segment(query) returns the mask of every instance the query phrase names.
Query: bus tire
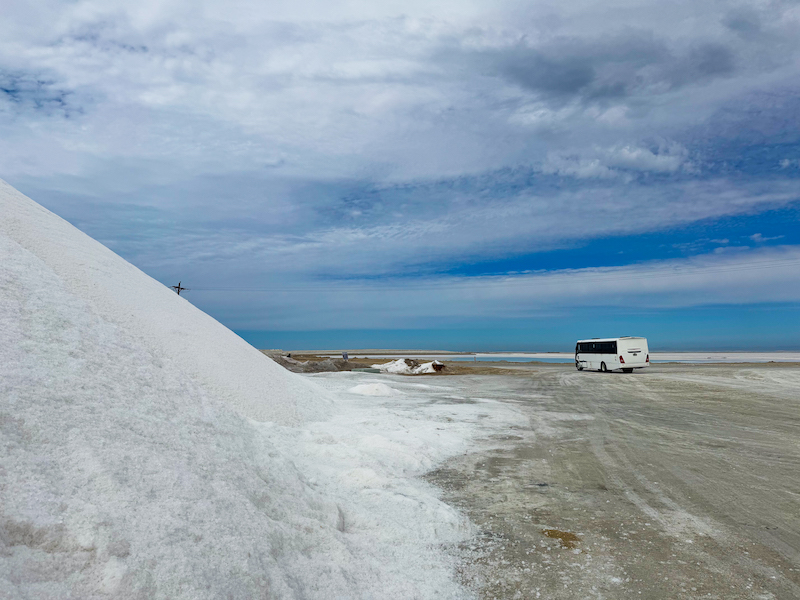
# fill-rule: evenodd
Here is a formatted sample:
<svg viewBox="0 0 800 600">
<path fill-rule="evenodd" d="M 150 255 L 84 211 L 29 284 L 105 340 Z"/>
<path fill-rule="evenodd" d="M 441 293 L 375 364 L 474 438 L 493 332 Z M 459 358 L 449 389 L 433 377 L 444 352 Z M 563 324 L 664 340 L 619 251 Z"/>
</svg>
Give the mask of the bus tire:
<svg viewBox="0 0 800 600">
<path fill-rule="evenodd" d="M 577 370 L 582 371 L 583 369 L 583 368 L 577 360 L 575 363 L 575 365 Z"/>
<path fill-rule="evenodd" d="M 608 372 L 605 362 L 601 362 L 600 369 L 600 371 L 604 373 Z"/>
<path fill-rule="evenodd" d="M 625 373 L 633 373 L 634 369 L 632 368 L 624 368 L 621 370 Z"/>
</svg>

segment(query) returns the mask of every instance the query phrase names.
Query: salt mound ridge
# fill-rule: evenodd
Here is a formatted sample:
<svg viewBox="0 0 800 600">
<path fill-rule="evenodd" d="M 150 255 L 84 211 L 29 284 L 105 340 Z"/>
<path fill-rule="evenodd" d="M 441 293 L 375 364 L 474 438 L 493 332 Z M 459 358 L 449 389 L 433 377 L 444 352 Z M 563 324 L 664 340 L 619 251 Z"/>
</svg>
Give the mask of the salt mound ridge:
<svg viewBox="0 0 800 600">
<path fill-rule="evenodd" d="M 118 331 L 133 337 L 156 357 L 168 356 L 175 366 L 202 383 L 205 389 L 226 401 L 244 415 L 257 420 L 290 424 L 326 417 L 329 400 L 322 390 L 306 380 L 294 377 L 215 320 L 99 243 L 0 180 L 0 233 L 4 236 L 16 263 L 28 263 L 53 285 L 80 305 L 75 305 L 72 312 L 89 312 Z M 46 296 L 48 287 L 28 276 L 16 284 L 29 286 L 28 295 Z"/>
<path fill-rule="evenodd" d="M 414 522 L 432 514 L 439 530 L 460 533 L 457 515 L 431 497 L 409 503 L 408 495 L 396 500 L 386 479 L 385 515 L 370 513 L 350 480 L 340 477 L 335 462 L 323 463 L 336 449 L 323 429 L 315 436 L 303 431 L 330 413 L 334 396 L 313 382 L 283 370 L 220 324 L 89 237 L 0 181 L 0 470 L 0 598 L 353 598 L 460 597 L 460 593 L 429 548 L 441 538 L 414 529 Z M 346 465 L 363 459 L 357 448 L 339 452 L 338 460 Z M 374 523 L 371 529 L 352 530 L 360 522 Z"/>
</svg>

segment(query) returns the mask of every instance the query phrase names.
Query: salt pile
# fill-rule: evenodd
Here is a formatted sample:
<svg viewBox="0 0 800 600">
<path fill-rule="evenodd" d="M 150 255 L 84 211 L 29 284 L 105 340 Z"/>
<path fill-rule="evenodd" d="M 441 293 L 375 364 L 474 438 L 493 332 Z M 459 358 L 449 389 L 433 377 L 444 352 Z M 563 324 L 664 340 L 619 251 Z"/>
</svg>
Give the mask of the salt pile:
<svg viewBox="0 0 800 600">
<path fill-rule="evenodd" d="M 437 372 L 436 366 L 443 365 L 438 361 L 434 361 L 417 365 L 414 361 L 410 361 L 407 359 L 402 358 L 391 362 L 382 364 L 375 364 L 371 367 L 392 374 L 416 375 L 423 374 L 431 374 Z"/>
<path fill-rule="evenodd" d="M 459 539 L 468 529 L 458 514 L 436 500 L 430 491 L 395 477 L 390 455 L 370 467 L 386 493 L 379 504 L 361 499 L 370 482 L 346 477 L 340 464 L 370 464 L 370 453 L 382 443 L 377 432 L 363 447 L 338 450 L 337 437 L 324 429 L 337 397 L 309 380 L 285 371 L 220 324 L 89 237 L 0 181 L 0 476 L 0 598 L 353 598 L 464 597 L 436 544 Z M 403 485 L 402 498 L 391 489 Z"/>
</svg>

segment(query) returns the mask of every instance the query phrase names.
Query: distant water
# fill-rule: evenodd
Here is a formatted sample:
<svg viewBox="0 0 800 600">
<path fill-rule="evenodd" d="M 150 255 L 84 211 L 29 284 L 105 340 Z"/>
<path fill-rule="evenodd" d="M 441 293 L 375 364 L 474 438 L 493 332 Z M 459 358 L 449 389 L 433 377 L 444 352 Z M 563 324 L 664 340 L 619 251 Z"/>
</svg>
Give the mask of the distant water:
<svg viewBox="0 0 800 600">
<path fill-rule="evenodd" d="M 800 352 L 650 352 L 651 363 L 679 362 L 684 363 L 740 363 L 753 362 L 757 363 L 770 362 L 800 362 Z M 368 357 L 384 361 L 388 359 L 405 358 L 414 358 L 422 360 L 434 360 L 466 362 L 494 362 L 525 363 L 534 362 L 557 363 L 574 363 L 574 353 L 521 353 L 500 353 L 496 354 L 480 353 L 476 355 L 448 355 L 426 354 L 368 355 Z"/>
</svg>

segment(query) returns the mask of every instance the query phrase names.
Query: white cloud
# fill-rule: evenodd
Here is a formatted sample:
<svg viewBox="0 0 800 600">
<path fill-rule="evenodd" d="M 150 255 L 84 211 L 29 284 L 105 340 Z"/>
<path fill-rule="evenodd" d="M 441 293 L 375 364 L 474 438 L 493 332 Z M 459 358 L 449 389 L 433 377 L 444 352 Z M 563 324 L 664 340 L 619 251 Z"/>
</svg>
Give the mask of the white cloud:
<svg viewBox="0 0 800 600">
<path fill-rule="evenodd" d="M 677 143 L 673 143 L 655 152 L 649 149 L 629 145 L 611 148 L 606 151 L 607 161 L 610 166 L 640 171 L 663 172 L 675 172 L 687 161 L 688 151 Z"/>
<path fill-rule="evenodd" d="M 191 300 L 205 309 L 221 313 L 238 329 L 310 330 L 336 328 L 389 328 L 442 327 L 455 323 L 532 317 L 574 307 L 607 307 L 647 309 L 769 302 L 800 302 L 800 283 L 794 275 L 800 263 L 800 246 L 789 246 L 757 251 L 744 249 L 733 253 L 714 253 L 681 260 L 653 261 L 622 267 L 579 269 L 496 277 L 428 277 L 416 280 L 344 281 L 313 285 L 285 285 L 250 293 L 195 291 Z M 294 307 L 287 311 L 287 302 Z"/>
<path fill-rule="evenodd" d="M 608 179 L 638 173 L 650 172 L 659 173 L 673 173 L 682 168 L 693 169 L 688 159 L 688 151 L 682 145 L 672 142 L 654 150 L 630 145 L 621 145 L 604 148 L 595 146 L 589 149 L 577 149 L 570 154 L 561 152 L 549 152 L 541 168 L 541 173 L 584 178 L 595 178 Z"/>
<path fill-rule="evenodd" d="M 696 147 L 713 148 L 716 134 L 733 139 L 749 126 L 764 140 L 764 118 L 775 118 L 778 132 L 795 131 L 800 35 L 797 15 L 780 3 L 760 6 L 745 14 L 730 15 L 718 3 L 681 0 L 667 4 L 636 0 L 616 7 L 582 0 L 558 4 L 547 2 L 254 2 L 81 0 L 77 2 L 11 2 L 0 22 L 0 74 L 11 82 L 0 95 L 0 175 L 157 276 L 182 272 L 202 281 L 243 280 L 302 286 L 329 277 L 423 276 L 446 263 L 489 260 L 579 244 L 604 236 L 637 234 L 728 215 L 744 215 L 796 201 L 799 187 L 789 172 L 739 179 L 706 172 Z"/>
<path fill-rule="evenodd" d="M 617 177 L 620 173 L 611 169 L 598 158 L 583 158 L 576 156 L 568 156 L 557 154 L 549 154 L 541 169 L 542 173 L 566 176 L 572 176 L 580 178 L 610 178 Z"/>
<path fill-rule="evenodd" d="M 765 237 L 760 233 L 756 233 L 748 237 L 754 242 L 757 243 L 761 243 L 774 240 L 781 239 L 786 236 L 781 235 L 770 237 Z"/>
<path fill-rule="evenodd" d="M 430 188 L 407 191 L 394 189 L 374 190 L 373 204 L 355 205 L 363 214 L 353 217 L 353 204 L 342 203 L 342 217 L 331 226 L 329 201 L 322 197 L 319 208 L 291 203 L 298 193 L 290 188 L 285 197 L 278 194 L 261 200 L 256 190 L 242 190 L 237 202 L 244 214 L 231 214 L 227 203 L 206 207 L 191 220 L 183 219 L 178 230 L 162 226 L 176 218 L 162 203 L 178 202 L 167 189 L 164 198 L 154 196 L 151 212 L 124 211 L 110 224 L 107 214 L 93 222 L 78 224 L 159 279 L 177 273 L 208 285 L 229 285 L 243 281 L 310 283 L 348 278 L 423 277 L 447 265 L 498 260 L 518 255 L 582 245 L 587 240 L 670 228 L 727 214 L 741 214 L 783 206 L 796 199 L 796 185 L 784 182 L 738 184 L 720 180 L 663 185 L 655 189 L 631 183 L 622 190 L 601 180 L 597 186 L 533 194 L 527 191 L 504 198 L 495 197 L 496 191 L 473 188 L 472 193 L 454 198 Z M 227 179 L 215 188 L 212 181 L 204 181 L 198 188 L 208 187 L 211 194 L 226 194 Z M 648 257 L 647 250 L 630 256 L 633 261 Z M 135 223 L 140 236 L 130 236 L 131 223 Z M 98 235 L 113 226 L 117 235 Z M 316 198 L 322 191 L 313 189 L 308 192 Z"/>
<path fill-rule="evenodd" d="M 168 1 L 135 3 L 85 0 L 77 3 L 49 2 L 45 21 L 24 2 L 13 3 L 0 26 L 0 69 L 12 68 L 55 83 L 70 94 L 69 104 L 79 112 L 54 127 L 61 134 L 52 144 L 95 157 L 165 157 L 193 166 L 221 159 L 220 145 L 235 147 L 231 165 L 248 153 L 284 158 L 279 167 L 286 173 L 334 176 L 426 177 L 474 172 L 532 159 L 545 162 L 544 144 L 531 142 L 538 134 L 556 135 L 556 146 L 591 147 L 615 128 L 619 134 L 604 156 L 582 156 L 563 170 L 578 176 L 608 176 L 604 167 L 672 173 L 683 164 L 680 153 L 643 147 L 639 140 L 657 128 L 667 135 L 717 109 L 721 98 L 735 98 L 761 84 L 757 77 L 791 63 L 799 47 L 795 37 L 798 20 L 778 7 L 760 12 L 761 31 L 770 31 L 774 42 L 753 39 L 739 53 L 735 82 L 716 91 L 661 89 L 655 84 L 613 94 L 612 83 L 624 75 L 629 60 L 646 75 L 649 67 L 643 56 L 668 75 L 682 64 L 681 51 L 745 43 L 722 25 L 713 3 L 671 3 L 670 12 L 650 2 L 637 3 L 638 10 L 620 10 L 581 1 L 557 7 L 544 2 L 526 8 L 516 3 L 336 3 L 304 2 L 276 4 Z M 449 48 L 504 52 L 519 45 L 520 38 L 556 66 L 567 59 L 577 72 L 595 73 L 599 95 L 560 105 L 502 79 L 496 68 L 447 59 Z M 2 175 L 9 177 L 20 171 L 56 172 L 62 168 L 57 152 L 42 153 L 25 141 L 40 128 L 53 129 L 54 122 L 36 111 L 17 115 L 4 132 L 0 158 L 11 162 Z M 700 69 L 713 56 L 700 52 Z M 581 55 L 569 56 L 570 45 L 580 48 Z"/>
</svg>

